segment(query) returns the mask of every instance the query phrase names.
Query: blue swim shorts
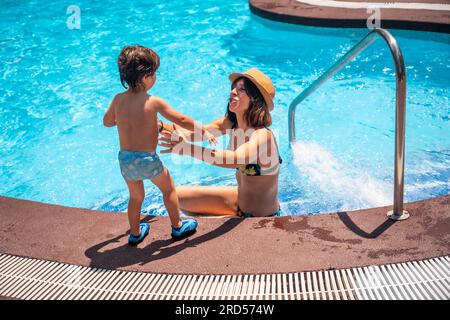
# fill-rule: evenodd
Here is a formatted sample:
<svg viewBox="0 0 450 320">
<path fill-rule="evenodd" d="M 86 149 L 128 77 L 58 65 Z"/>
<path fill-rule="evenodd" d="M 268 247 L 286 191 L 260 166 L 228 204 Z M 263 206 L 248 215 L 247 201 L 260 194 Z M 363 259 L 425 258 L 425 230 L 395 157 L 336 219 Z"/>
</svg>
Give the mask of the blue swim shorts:
<svg viewBox="0 0 450 320">
<path fill-rule="evenodd" d="M 163 172 L 164 166 L 156 152 L 138 152 L 134 151 L 120 150 L 118 156 L 118 158 L 122 176 L 127 180 L 137 180 L 152 179 L 156 177 Z"/>
</svg>

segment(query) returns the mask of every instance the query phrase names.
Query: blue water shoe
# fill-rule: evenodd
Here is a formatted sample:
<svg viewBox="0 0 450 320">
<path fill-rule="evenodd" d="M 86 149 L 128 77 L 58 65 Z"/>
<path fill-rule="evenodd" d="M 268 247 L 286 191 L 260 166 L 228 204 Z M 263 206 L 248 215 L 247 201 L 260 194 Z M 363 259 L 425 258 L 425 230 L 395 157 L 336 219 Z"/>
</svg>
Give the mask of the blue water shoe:
<svg viewBox="0 0 450 320">
<path fill-rule="evenodd" d="M 196 220 L 192 219 L 187 219 L 182 221 L 182 223 L 181 227 L 177 228 L 176 228 L 172 226 L 172 231 L 171 235 L 173 239 L 178 240 L 180 240 L 189 236 L 195 233 L 198 224 Z"/>
<path fill-rule="evenodd" d="M 140 234 L 139 236 L 135 236 L 130 233 L 128 240 L 128 244 L 131 245 L 137 245 L 144 240 L 144 238 L 148 235 L 150 227 L 151 226 L 147 223 L 141 223 L 140 226 Z"/>
</svg>

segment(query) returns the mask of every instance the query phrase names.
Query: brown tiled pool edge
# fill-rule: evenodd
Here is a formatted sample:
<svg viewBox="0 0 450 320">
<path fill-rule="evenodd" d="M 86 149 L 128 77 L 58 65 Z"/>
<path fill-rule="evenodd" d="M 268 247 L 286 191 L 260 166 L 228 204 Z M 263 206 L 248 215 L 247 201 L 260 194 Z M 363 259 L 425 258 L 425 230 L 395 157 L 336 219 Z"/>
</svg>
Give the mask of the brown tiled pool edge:
<svg viewBox="0 0 450 320">
<path fill-rule="evenodd" d="M 249 6 L 251 11 L 258 16 L 271 20 L 287 23 L 321 27 L 346 28 L 367 28 L 367 19 L 371 14 L 359 9 L 346 9 L 327 7 L 318 7 L 299 3 L 294 0 L 283 0 L 279 1 L 263 0 L 249 0 Z M 425 31 L 444 33 L 450 33 L 450 13 L 426 10 L 381 9 L 381 28 L 390 29 L 399 29 Z M 424 0 L 419 2 L 432 2 Z"/>
<path fill-rule="evenodd" d="M 151 234 L 136 248 L 128 246 L 126 242 L 128 227 L 126 214 L 97 211 L 53 205 L 5 197 L 0 197 L 0 253 L 100 268 L 161 273 L 188 274 L 244 274 L 283 273 L 335 269 L 394 263 L 432 258 L 450 254 L 450 195 L 438 198 L 405 204 L 412 217 L 408 221 L 394 222 L 386 218 L 387 207 L 328 214 L 271 218 L 254 218 L 250 219 L 230 218 L 211 219 L 199 218 L 199 231 L 185 241 L 173 242 L 170 237 L 169 220 L 165 217 L 144 217 L 151 225 Z"/>
</svg>

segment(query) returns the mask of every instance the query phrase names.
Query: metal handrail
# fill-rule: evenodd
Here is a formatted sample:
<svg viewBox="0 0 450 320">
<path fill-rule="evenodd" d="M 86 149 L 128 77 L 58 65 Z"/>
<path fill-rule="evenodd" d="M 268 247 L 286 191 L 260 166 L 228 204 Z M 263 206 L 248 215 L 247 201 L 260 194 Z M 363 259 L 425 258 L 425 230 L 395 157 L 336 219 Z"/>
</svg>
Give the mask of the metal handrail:
<svg viewBox="0 0 450 320">
<path fill-rule="evenodd" d="M 396 129 L 395 152 L 394 181 L 394 208 L 386 214 L 393 220 L 403 220 L 409 217 L 408 211 L 403 210 L 404 184 L 404 163 L 405 141 L 405 126 L 406 104 L 406 72 L 402 53 L 395 38 L 386 30 L 379 28 L 375 28 L 363 38 L 331 67 L 293 100 L 289 108 L 289 137 L 290 143 L 295 142 L 295 112 L 297 106 L 327 80 L 331 77 L 357 55 L 377 39 L 375 36 L 379 35 L 387 42 L 394 60 L 396 73 Z"/>
</svg>

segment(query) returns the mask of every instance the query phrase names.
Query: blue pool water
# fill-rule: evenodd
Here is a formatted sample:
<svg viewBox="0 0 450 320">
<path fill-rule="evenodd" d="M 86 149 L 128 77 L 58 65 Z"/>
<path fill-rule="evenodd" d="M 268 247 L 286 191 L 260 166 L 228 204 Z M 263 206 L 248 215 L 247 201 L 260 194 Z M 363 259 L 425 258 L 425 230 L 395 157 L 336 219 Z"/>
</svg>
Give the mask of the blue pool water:
<svg viewBox="0 0 450 320">
<path fill-rule="evenodd" d="M 251 14 L 246 0 L 174 1 L 117 1 L 108 3 L 80 0 L 58 2 L 30 1 L 20 4 L 15 1 L 2 1 L 0 15 L 0 195 L 71 206 L 116 211 L 126 211 L 128 193 L 119 171 L 117 162 L 118 142 L 116 130 L 102 127 L 102 116 L 110 100 L 121 88 L 116 67 L 116 58 L 122 46 L 129 44 L 140 44 L 154 48 L 161 55 L 161 65 L 153 94 L 163 97 L 176 108 L 202 122 L 209 122 L 224 114 L 230 86 L 227 74 L 257 66 L 272 78 L 277 90 L 273 120 L 283 158 L 280 180 L 280 199 L 285 213 L 294 215 L 371 207 L 392 204 L 394 132 L 395 76 L 391 55 L 384 42 L 379 40 L 335 76 L 297 108 L 297 123 L 299 142 L 291 149 L 288 145 L 287 116 L 289 103 L 305 88 L 369 31 L 362 29 L 330 29 L 288 25 L 265 20 Z M 407 75 L 407 100 L 405 201 L 413 201 L 450 193 L 450 35 L 411 31 L 391 30 L 404 53 Z M 192 161 L 180 164 L 176 156 L 161 155 L 176 184 L 235 185 L 234 170 L 223 169 Z M 143 211 L 151 214 L 166 215 L 161 197 L 150 183 L 146 183 L 147 193 Z M 74 3 L 81 8 L 81 29 L 68 29 L 66 8 Z"/>
</svg>

